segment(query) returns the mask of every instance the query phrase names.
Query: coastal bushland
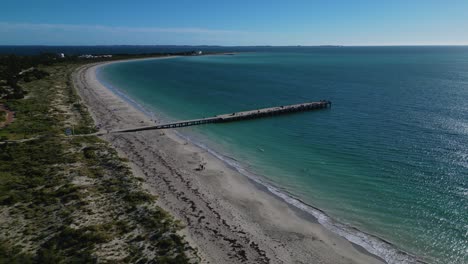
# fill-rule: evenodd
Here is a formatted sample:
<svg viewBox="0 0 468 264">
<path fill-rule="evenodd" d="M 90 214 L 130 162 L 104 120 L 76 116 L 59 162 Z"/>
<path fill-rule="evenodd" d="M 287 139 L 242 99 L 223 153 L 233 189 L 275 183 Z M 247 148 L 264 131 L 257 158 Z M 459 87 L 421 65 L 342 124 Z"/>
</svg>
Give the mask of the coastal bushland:
<svg viewBox="0 0 468 264">
<path fill-rule="evenodd" d="M 91 133 L 96 130 L 87 108 L 80 100 L 71 81 L 71 74 L 78 67 L 83 65 L 83 61 L 59 61 L 52 56 L 32 62 L 25 58 L 7 57 L 8 63 L 1 66 L 3 72 L 0 79 L 9 86 L 6 90 L 11 91 L 12 82 L 7 81 L 26 69 L 35 68 L 23 77 L 14 79 L 18 95 L 21 91 L 22 96 L 3 96 L 0 102 L 16 113 L 14 122 L 0 129 L 0 263 L 95 263 L 99 262 L 140 263 L 197 263 L 196 251 L 188 245 L 178 231 L 184 226 L 155 204 L 157 197 L 143 188 L 141 180 L 134 177 L 127 163 L 108 143 L 94 136 L 81 137 L 65 135 L 69 128 L 75 134 Z"/>
</svg>

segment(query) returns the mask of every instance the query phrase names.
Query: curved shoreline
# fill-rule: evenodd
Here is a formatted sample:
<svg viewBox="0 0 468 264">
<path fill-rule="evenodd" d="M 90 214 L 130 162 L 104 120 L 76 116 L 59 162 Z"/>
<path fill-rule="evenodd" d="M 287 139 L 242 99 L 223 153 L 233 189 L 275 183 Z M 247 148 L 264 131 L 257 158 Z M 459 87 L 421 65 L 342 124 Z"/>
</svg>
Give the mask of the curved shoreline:
<svg viewBox="0 0 468 264">
<path fill-rule="evenodd" d="M 264 191 L 286 203 L 296 210 L 303 214 L 305 218 L 322 225 L 323 227 L 344 238 L 350 242 L 362 252 L 377 258 L 387 263 L 427 263 L 419 260 L 414 256 L 397 248 L 394 244 L 384 239 L 363 231 L 355 227 L 338 222 L 331 217 L 323 210 L 307 203 L 291 194 L 271 184 L 265 182 L 262 177 L 248 171 L 240 164 L 232 159 L 228 158 L 204 145 L 176 131 L 175 132 L 178 136 L 205 150 L 213 156 L 222 161 L 228 166 L 251 180 L 252 183 L 255 184 L 260 191 Z"/>
<path fill-rule="evenodd" d="M 358 263 L 380 263 L 381 259 L 370 254 L 375 254 L 385 259 L 389 263 L 412 263 L 417 261 L 404 252 L 399 251 L 395 248 L 394 250 L 400 253 L 400 257 L 404 256 L 408 256 L 412 259 L 407 259 L 397 258 L 383 254 L 383 252 L 376 251 L 376 247 L 371 247 L 367 244 L 360 243 L 359 236 L 352 237 L 350 231 L 355 230 L 360 233 L 369 236 L 383 244 L 393 247 L 391 244 L 379 238 L 364 233 L 354 228 L 343 225 L 335 222 L 322 211 L 304 203 L 298 199 L 279 191 L 278 189 L 261 181 L 257 176 L 251 175 L 237 164 L 231 164 L 225 159 L 217 153 L 192 141 L 188 138 L 185 138 L 186 141 L 190 141 L 191 145 L 196 145 L 195 148 L 202 148 L 206 151 L 213 157 L 232 167 L 232 168 L 220 168 L 223 170 L 231 170 L 234 168 L 238 173 L 248 177 L 256 189 L 262 191 L 266 191 L 270 197 L 276 200 L 281 200 L 281 203 L 285 203 L 289 207 L 294 207 L 293 209 L 299 210 L 303 213 L 315 218 L 319 222 L 322 229 L 327 229 L 336 233 L 357 244 L 358 246 L 354 245 L 346 240 L 356 252 L 350 252 L 350 248 L 343 249 L 338 247 L 338 251 L 342 250 L 350 255 L 346 256 Z M 135 107 L 138 103 L 124 96 L 123 100 L 129 99 L 126 103 L 131 105 L 136 108 L 140 111 L 142 106 Z M 95 75 L 95 69 L 110 63 L 103 63 L 96 67 L 90 67 L 94 71 L 91 73 Z M 336 224 L 346 227 L 341 230 L 331 230 L 336 227 Z M 336 239 L 335 235 L 325 234 L 329 238 Z M 294 213 L 296 217 L 307 218 L 303 215 L 301 215 Z M 109 91 L 117 88 L 110 89 L 102 84 L 100 85 Z M 324 232 L 324 230 L 315 230 L 315 233 L 319 233 Z M 180 141 L 180 139 L 171 138 L 175 141 Z M 338 262 L 325 262 L 328 263 L 340 263 Z M 345 246 L 341 240 L 341 246 Z M 170 132 L 168 134 L 178 134 Z M 363 252 L 363 248 L 368 251 Z M 116 63 L 121 61 L 109 62 Z M 308 221 L 312 219 L 305 219 Z M 348 233 L 342 231 L 348 231 Z M 337 251 L 337 255 L 340 255 Z M 314 223 L 309 224 L 313 225 Z"/>
</svg>

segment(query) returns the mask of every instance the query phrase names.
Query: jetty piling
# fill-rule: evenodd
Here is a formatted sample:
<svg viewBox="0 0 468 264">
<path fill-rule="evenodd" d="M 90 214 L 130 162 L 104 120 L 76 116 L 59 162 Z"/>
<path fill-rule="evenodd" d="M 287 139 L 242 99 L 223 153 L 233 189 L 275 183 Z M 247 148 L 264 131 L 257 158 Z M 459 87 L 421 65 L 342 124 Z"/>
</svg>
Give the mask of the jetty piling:
<svg viewBox="0 0 468 264">
<path fill-rule="evenodd" d="M 322 101 L 290 105 L 251 110 L 249 111 L 236 112 L 227 114 L 223 114 L 212 117 L 175 122 L 164 124 L 149 126 L 122 129 L 105 132 L 100 132 L 94 134 L 99 135 L 109 133 L 123 133 L 150 130 L 164 129 L 175 128 L 206 124 L 215 123 L 222 123 L 253 119 L 285 114 L 322 109 L 331 107 L 331 101 L 325 100 L 320 100 Z"/>
</svg>

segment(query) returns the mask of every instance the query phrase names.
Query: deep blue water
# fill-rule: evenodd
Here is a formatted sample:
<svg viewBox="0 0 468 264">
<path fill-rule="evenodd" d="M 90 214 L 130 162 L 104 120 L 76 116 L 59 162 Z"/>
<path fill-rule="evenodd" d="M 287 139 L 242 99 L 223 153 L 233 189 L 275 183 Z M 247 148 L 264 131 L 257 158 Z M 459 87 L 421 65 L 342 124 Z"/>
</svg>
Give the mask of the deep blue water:
<svg viewBox="0 0 468 264">
<path fill-rule="evenodd" d="M 177 129 L 182 133 L 226 156 L 231 157 L 250 172 L 256 174 L 265 182 L 294 197 L 323 210 L 335 220 L 391 242 L 397 247 L 432 263 L 468 263 L 468 47 L 318 47 L 314 48 L 290 47 L 286 48 L 264 48 L 257 52 L 241 53 L 234 56 L 206 56 L 120 63 L 103 67 L 99 73 L 99 78 L 124 92 L 160 117 L 175 120 L 203 117 L 236 111 L 326 99 L 334 102 L 331 109 L 250 121 Z M 374 244 L 370 238 L 357 241 L 391 262 L 401 261 L 404 257 Z"/>
</svg>

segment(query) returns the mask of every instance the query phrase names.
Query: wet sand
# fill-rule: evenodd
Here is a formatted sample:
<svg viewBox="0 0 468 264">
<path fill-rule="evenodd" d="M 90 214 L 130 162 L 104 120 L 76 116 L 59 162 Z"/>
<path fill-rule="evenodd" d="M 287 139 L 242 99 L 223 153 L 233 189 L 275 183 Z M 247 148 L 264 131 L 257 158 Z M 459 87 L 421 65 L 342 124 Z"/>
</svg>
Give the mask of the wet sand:
<svg viewBox="0 0 468 264">
<path fill-rule="evenodd" d="M 182 231 L 191 245 L 197 248 L 203 263 L 384 263 L 380 259 L 321 226 L 312 216 L 292 207 L 268 191 L 204 150 L 186 141 L 170 130 L 155 130 L 121 134 L 106 134 L 101 137 L 113 145 L 122 156 L 129 159 L 134 175 L 144 179 L 143 184 L 151 192 L 159 197 L 157 201 L 159 205 L 185 224 L 186 228 Z M 148 117 L 100 83 L 96 77 L 96 68 L 106 63 L 81 66 L 73 75 L 74 84 L 96 123 L 106 130 L 112 130 L 154 124 Z M 205 164 L 203 170 L 197 170 L 200 164 Z"/>
</svg>

